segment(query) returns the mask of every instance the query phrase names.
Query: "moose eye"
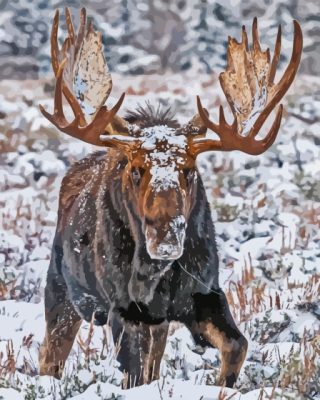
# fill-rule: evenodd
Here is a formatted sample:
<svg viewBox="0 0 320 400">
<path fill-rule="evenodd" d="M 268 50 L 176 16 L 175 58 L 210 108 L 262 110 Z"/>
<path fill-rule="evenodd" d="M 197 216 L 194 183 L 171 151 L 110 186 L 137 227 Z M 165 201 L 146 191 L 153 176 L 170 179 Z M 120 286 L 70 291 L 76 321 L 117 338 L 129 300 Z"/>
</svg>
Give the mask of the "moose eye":
<svg viewBox="0 0 320 400">
<path fill-rule="evenodd" d="M 139 184 L 144 173 L 144 170 L 141 168 L 133 168 L 131 172 L 133 181 L 135 185 L 139 185 Z"/>
</svg>

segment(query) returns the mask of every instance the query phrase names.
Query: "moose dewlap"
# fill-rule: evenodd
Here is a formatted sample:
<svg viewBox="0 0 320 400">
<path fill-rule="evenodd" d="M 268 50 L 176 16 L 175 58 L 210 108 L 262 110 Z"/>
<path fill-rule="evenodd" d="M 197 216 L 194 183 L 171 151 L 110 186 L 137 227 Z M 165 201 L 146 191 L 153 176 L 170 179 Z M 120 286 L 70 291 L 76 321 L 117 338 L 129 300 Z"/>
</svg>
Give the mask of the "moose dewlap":
<svg viewBox="0 0 320 400">
<path fill-rule="evenodd" d="M 271 61 L 269 50 L 262 51 L 259 43 L 256 18 L 252 28 L 253 46 L 249 50 L 247 34 L 243 27 L 241 43 L 229 38 L 226 71 L 220 75 L 220 81 L 235 120 L 229 125 L 220 106 L 219 124 L 213 123 L 198 97 L 198 113 L 185 126 L 180 126 L 168 110 L 154 109 L 149 104 L 131 112 L 124 118 L 116 115 L 124 99 L 124 93 L 114 107 L 109 110 L 104 104 L 111 91 L 112 81 L 103 54 L 101 34 L 95 31 L 91 23 L 87 28 L 85 8 L 81 10 L 79 30 L 75 33 L 69 10 L 65 9 L 68 34 L 60 50 L 57 40 L 59 13 L 55 15 L 51 37 L 52 64 L 56 79 L 53 115 L 40 106 L 43 115 L 61 131 L 86 142 L 106 148 L 76 163 L 63 179 L 60 194 L 58 220 L 45 292 L 46 335 L 40 350 L 40 373 L 60 377 L 82 319 L 102 325 L 110 321 L 115 342 L 121 339 L 118 361 L 130 382 L 139 385 L 157 379 L 170 321 L 180 321 L 188 327 L 197 342 L 217 347 L 221 354 L 221 371 L 218 384 L 232 387 L 235 382 L 246 354 L 247 342 L 233 321 L 225 295 L 219 286 L 218 258 L 213 224 L 203 184 L 196 166 L 196 156 L 202 152 L 214 150 L 230 151 L 237 150 L 256 155 L 263 153 L 272 145 L 279 130 L 282 112 L 280 104 L 272 128 L 262 140 L 255 139 L 262 125 L 288 89 L 296 75 L 302 50 L 302 34 L 299 24 L 294 20 L 293 53 L 288 66 L 278 83 L 274 82 L 280 51 L 281 32 L 279 28 L 274 54 Z M 69 122 L 64 115 L 62 93 L 73 110 L 74 120 Z M 207 127 L 218 135 L 218 141 L 206 138 Z"/>
</svg>

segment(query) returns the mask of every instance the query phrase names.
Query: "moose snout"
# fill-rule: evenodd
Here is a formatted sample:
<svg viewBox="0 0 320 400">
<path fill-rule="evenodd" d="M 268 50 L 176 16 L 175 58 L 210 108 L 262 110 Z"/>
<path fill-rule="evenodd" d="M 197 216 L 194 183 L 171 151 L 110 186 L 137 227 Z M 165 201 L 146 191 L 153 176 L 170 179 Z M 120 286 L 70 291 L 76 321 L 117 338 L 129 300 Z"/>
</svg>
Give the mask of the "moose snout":
<svg viewBox="0 0 320 400">
<path fill-rule="evenodd" d="M 164 224 L 156 224 L 153 220 L 151 225 L 147 219 L 145 222 L 145 234 L 147 251 L 152 259 L 169 260 L 175 260 L 181 257 L 183 255 L 186 226 L 185 220 L 183 216 L 179 216 Z"/>
<path fill-rule="evenodd" d="M 158 246 L 156 254 L 153 255 L 153 258 L 156 258 L 164 260 L 173 260 L 177 259 L 181 257 L 183 252 L 183 248 L 180 244 L 176 245 L 168 244 L 163 244 L 163 243 Z"/>
</svg>

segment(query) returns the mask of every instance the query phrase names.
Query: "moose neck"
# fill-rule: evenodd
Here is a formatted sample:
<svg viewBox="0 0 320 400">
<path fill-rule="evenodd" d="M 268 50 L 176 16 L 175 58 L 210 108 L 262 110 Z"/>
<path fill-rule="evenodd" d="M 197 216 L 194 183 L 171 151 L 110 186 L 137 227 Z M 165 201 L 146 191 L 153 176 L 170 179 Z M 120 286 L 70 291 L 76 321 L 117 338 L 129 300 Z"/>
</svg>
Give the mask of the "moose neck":
<svg viewBox="0 0 320 400">
<path fill-rule="evenodd" d="M 161 278 L 171 267 L 174 260 L 166 260 L 152 259 L 148 253 L 146 247 L 146 238 L 142 226 L 142 222 L 140 218 L 136 213 L 133 206 L 132 199 L 129 198 L 129 189 L 122 193 L 123 201 L 126 207 L 126 215 L 125 217 L 129 224 L 135 245 L 135 249 L 132 263 L 131 276 L 128 287 L 129 295 L 132 301 L 148 304 L 152 300 L 155 288 L 156 288 Z"/>
</svg>

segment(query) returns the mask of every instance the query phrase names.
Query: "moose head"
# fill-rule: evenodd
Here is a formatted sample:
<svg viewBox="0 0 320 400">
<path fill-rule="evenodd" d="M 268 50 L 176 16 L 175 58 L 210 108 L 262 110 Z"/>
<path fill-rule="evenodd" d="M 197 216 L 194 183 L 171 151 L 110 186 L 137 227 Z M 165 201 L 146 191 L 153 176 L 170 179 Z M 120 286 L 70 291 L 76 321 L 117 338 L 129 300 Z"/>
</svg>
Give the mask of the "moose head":
<svg viewBox="0 0 320 400">
<path fill-rule="evenodd" d="M 114 148 L 124 153 L 127 159 L 122 176 L 122 188 L 133 234 L 139 241 L 143 240 L 150 258 L 161 260 L 175 260 L 182 256 L 189 215 L 193 207 L 197 177 L 196 170 L 196 159 L 199 154 L 208 151 L 228 151 L 237 150 L 254 155 L 261 154 L 273 144 L 279 130 L 283 108 L 280 104 L 270 131 L 262 140 L 255 140 L 261 127 L 289 88 L 297 71 L 302 49 L 302 34 L 299 24 L 294 20 L 294 39 L 291 60 L 281 79 L 275 84 L 275 76 L 281 48 L 281 28 L 279 28 L 273 57 L 270 61 L 270 52 L 261 50 L 258 36 L 257 19 L 254 19 L 252 28 L 253 46 L 249 50 L 247 34 L 243 27 L 241 43 L 229 37 L 226 71 L 220 74 L 220 83 L 234 117 L 233 123 L 228 124 L 221 105 L 218 124 L 210 120 L 207 110 L 203 108 L 199 97 L 197 98 L 198 112 L 184 127 L 168 118 L 168 111 L 158 113 L 158 118 L 143 118 L 143 113 L 132 112 L 126 120 L 116 115 L 124 100 L 124 93 L 110 111 L 104 104 L 111 91 L 112 81 L 103 53 L 101 33 L 95 32 L 92 23 L 87 29 L 85 8 L 81 10 L 79 31 L 75 33 L 68 8 L 66 17 L 69 34 L 60 51 L 57 40 L 59 13 L 55 15 L 51 39 L 52 66 L 56 76 L 54 103 L 54 113 L 50 114 L 40 105 L 42 114 L 61 131 L 95 146 Z M 64 115 L 62 93 L 72 108 L 75 118 L 69 123 Z M 206 137 L 207 128 L 218 134 L 218 139 L 214 140 Z"/>
</svg>

